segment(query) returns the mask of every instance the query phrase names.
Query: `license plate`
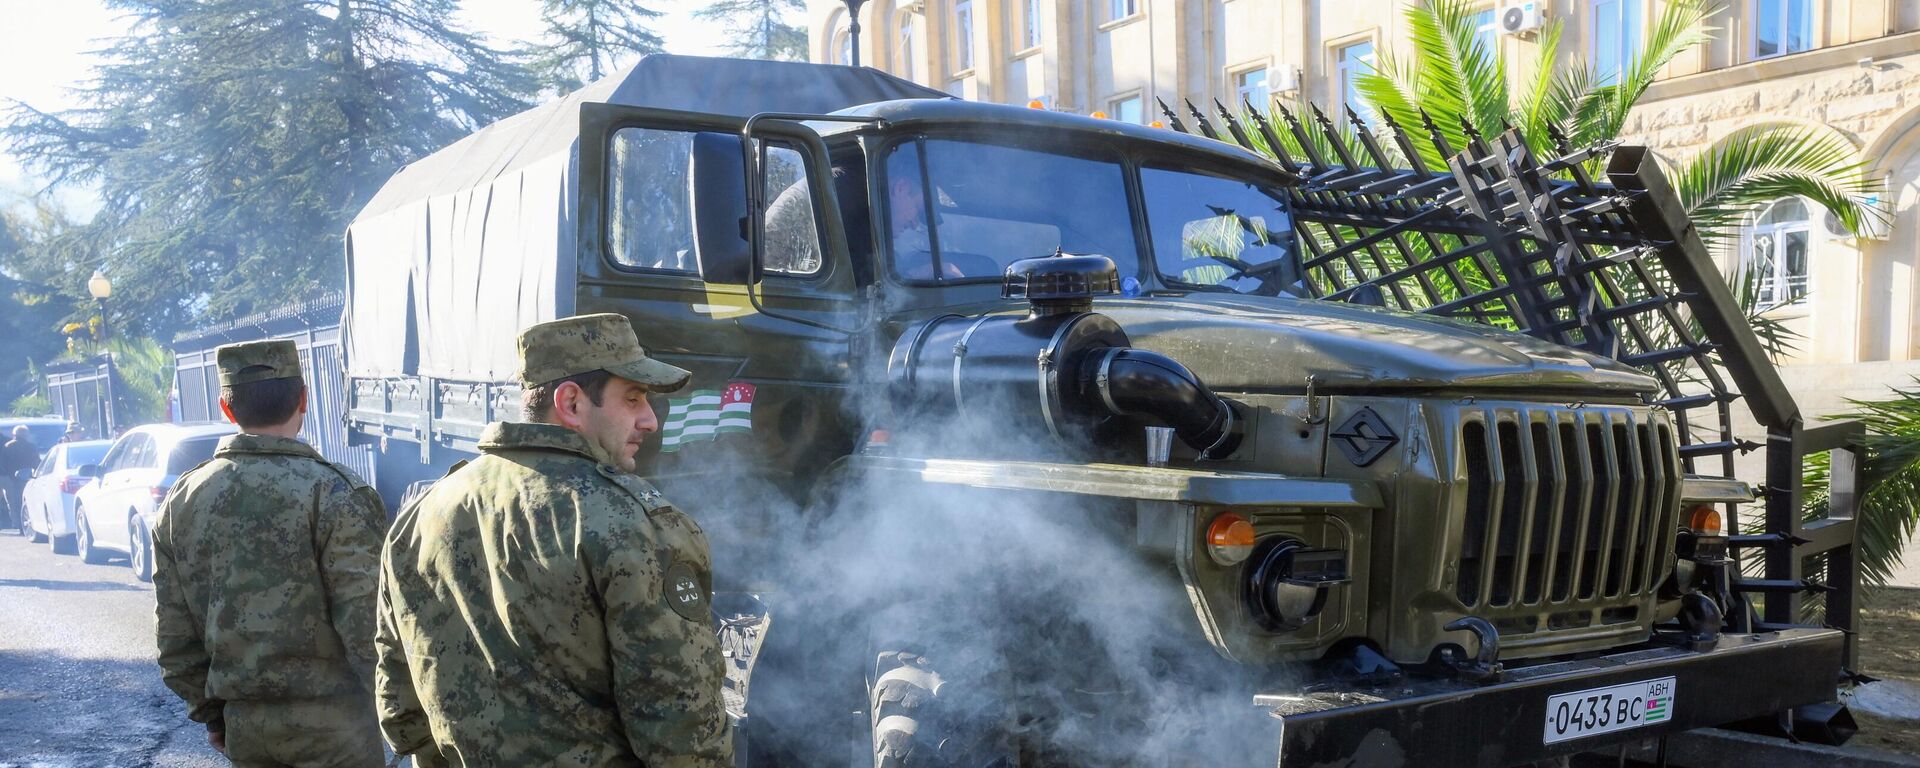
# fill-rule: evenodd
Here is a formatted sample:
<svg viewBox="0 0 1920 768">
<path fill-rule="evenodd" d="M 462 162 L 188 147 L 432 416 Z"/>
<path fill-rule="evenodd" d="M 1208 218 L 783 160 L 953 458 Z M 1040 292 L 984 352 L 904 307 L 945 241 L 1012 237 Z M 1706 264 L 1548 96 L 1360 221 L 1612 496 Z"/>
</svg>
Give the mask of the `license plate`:
<svg viewBox="0 0 1920 768">
<path fill-rule="evenodd" d="M 1555 695 L 1548 698 L 1543 743 L 1548 744 L 1666 722 L 1673 718 L 1676 688 L 1675 677 L 1659 679 Z"/>
</svg>

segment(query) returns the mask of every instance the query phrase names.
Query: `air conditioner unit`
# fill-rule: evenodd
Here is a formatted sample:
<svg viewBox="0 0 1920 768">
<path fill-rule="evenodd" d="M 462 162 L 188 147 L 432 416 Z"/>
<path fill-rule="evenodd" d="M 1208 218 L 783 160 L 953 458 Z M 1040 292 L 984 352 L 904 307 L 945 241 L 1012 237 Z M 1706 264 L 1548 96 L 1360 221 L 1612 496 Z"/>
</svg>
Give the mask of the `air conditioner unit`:
<svg viewBox="0 0 1920 768">
<path fill-rule="evenodd" d="M 1871 195 L 1866 202 L 1868 206 L 1880 211 L 1880 215 L 1867 214 L 1863 221 L 1863 231 L 1856 235 L 1847 231 L 1837 216 L 1830 212 L 1823 213 L 1823 225 L 1828 238 L 1856 238 L 1862 241 L 1884 241 L 1890 238 L 1892 226 L 1892 214 L 1882 204 L 1878 195 Z"/>
<path fill-rule="evenodd" d="M 1281 66 L 1270 73 L 1268 87 L 1271 92 L 1277 94 L 1297 94 L 1301 88 L 1301 72 L 1299 68 L 1291 66 Z"/>
<path fill-rule="evenodd" d="M 1523 35 L 1532 33 L 1540 29 L 1544 24 L 1544 8 L 1541 0 L 1526 0 L 1519 2 L 1504 3 L 1500 9 L 1499 24 L 1501 33 L 1508 35 Z"/>
</svg>

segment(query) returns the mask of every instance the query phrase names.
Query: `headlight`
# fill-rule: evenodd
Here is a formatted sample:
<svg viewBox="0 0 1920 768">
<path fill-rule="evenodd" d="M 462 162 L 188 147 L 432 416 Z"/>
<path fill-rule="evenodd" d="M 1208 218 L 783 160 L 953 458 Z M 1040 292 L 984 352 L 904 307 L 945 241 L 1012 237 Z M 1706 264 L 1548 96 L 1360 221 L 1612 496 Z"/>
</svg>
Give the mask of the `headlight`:
<svg viewBox="0 0 1920 768">
<path fill-rule="evenodd" d="M 1249 612 L 1256 623 L 1272 631 L 1288 631 L 1299 629 L 1323 609 L 1329 586 L 1347 581 L 1345 553 L 1341 550 L 1313 549 L 1296 539 L 1276 536 L 1254 547 L 1244 582 L 1244 592 Z"/>
</svg>

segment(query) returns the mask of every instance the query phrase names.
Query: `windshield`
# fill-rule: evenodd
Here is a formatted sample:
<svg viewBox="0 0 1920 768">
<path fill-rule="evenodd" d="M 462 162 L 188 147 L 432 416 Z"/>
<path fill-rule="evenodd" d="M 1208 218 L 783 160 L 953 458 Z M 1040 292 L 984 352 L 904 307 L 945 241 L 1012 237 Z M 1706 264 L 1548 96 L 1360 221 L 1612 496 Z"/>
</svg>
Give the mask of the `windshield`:
<svg viewBox="0 0 1920 768">
<path fill-rule="evenodd" d="M 212 458 L 221 438 L 217 437 L 187 439 L 174 447 L 167 465 L 167 475 L 179 475 Z"/>
<path fill-rule="evenodd" d="M 104 456 L 110 446 L 109 442 L 95 444 L 69 446 L 66 453 L 66 464 L 70 467 L 77 467 L 85 464 L 98 463 Z"/>
<path fill-rule="evenodd" d="M 1284 190 L 1218 176 L 1146 166 L 1140 174 L 1156 262 L 1163 278 L 1172 285 L 1201 287 L 1224 287 L 1238 292 L 1271 295 L 1300 293 L 1301 273 L 1297 262 Z"/>
<path fill-rule="evenodd" d="M 942 139 L 922 139 L 897 145 L 886 157 L 887 229 L 894 277 L 914 285 L 999 281 L 1012 262 L 1059 252 L 1102 255 L 1113 259 L 1130 294 L 1146 278 L 1127 192 L 1127 169 L 1118 156 L 1090 146 L 1070 155 L 1005 145 Z M 1216 175 L 1148 164 L 1139 173 L 1153 255 L 1162 281 L 1171 287 L 1224 290 L 1261 295 L 1300 294 L 1301 274 L 1283 188 Z"/>
<path fill-rule="evenodd" d="M 886 168 L 889 233 L 895 276 L 908 282 L 931 283 L 998 281 L 1012 262 L 1056 253 L 1095 254 L 1113 258 L 1123 276 L 1138 276 L 1139 253 L 1129 212 L 1124 172 L 1117 156 L 1072 156 L 1001 145 L 930 139 L 903 143 L 889 153 Z"/>
</svg>

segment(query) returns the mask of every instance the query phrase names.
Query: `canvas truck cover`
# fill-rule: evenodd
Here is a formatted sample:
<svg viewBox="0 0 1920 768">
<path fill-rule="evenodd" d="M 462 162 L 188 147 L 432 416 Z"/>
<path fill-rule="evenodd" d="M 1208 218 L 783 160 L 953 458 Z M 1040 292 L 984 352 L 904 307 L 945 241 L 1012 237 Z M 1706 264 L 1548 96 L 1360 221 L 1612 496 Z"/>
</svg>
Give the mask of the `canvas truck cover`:
<svg viewBox="0 0 1920 768">
<path fill-rule="evenodd" d="M 515 335 L 524 326 L 574 313 L 579 106 L 596 102 L 747 117 L 764 111 L 826 113 L 866 103 L 907 98 L 948 98 L 944 94 L 869 68 L 656 54 L 558 100 L 506 118 L 399 170 L 374 196 L 348 227 L 346 242 L 348 298 L 343 317 L 348 374 L 357 377 L 419 375 L 463 381 L 505 381 L 517 371 Z"/>
</svg>

